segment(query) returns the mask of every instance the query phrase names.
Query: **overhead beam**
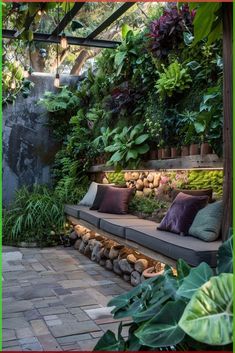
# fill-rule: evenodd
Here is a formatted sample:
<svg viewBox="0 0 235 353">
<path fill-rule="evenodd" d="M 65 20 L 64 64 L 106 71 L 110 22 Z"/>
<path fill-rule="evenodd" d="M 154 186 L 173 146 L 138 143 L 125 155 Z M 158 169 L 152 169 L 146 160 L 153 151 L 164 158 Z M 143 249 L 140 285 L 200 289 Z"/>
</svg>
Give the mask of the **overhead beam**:
<svg viewBox="0 0 235 353">
<path fill-rule="evenodd" d="M 134 3 L 126 2 L 121 6 L 109 17 L 99 26 L 85 38 L 88 39 L 92 39 L 96 37 L 107 28 L 115 21 L 120 17 L 130 8 L 134 5 L 136 4 Z"/>
<path fill-rule="evenodd" d="M 67 40 L 69 45 L 74 45 L 87 47 L 106 48 L 115 48 L 122 43 L 115 41 L 102 40 L 94 39 L 90 39 L 78 37 L 73 37 L 67 36 Z M 39 42 L 50 43 L 60 43 L 61 39 L 61 36 L 59 36 L 52 38 L 51 39 L 50 34 L 40 33 L 35 32 L 33 35 L 33 41 Z M 15 38 L 15 35 L 16 31 L 3 29 L 2 32 L 2 38 L 9 39 L 18 40 L 22 39 L 19 37 Z"/>
<path fill-rule="evenodd" d="M 73 8 L 69 11 L 67 13 L 60 22 L 51 34 L 50 37 L 50 38 L 58 35 L 62 32 L 71 21 L 76 15 L 85 3 L 86 2 L 78 2 L 74 4 Z"/>
</svg>

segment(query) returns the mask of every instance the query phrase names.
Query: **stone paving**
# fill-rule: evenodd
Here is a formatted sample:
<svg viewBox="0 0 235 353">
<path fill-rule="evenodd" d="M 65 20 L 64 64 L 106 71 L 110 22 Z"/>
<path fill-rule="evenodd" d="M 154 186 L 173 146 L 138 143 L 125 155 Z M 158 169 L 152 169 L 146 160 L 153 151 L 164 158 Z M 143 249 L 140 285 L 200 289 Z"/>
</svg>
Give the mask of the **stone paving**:
<svg viewBox="0 0 235 353">
<path fill-rule="evenodd" d="M 3 269 L 3 351 L 87 351 L 92 350 L 97 341 L 108 328 L 117 332 L 118 322 L 113 319 L 107 306 L 107 302 L 114 296 L 133 288 L 118 276 L 102 267 L 71 248 L 55 247 L 57 248 L 38 249 L 3 247 L 2 261 Z"/>
</svg>

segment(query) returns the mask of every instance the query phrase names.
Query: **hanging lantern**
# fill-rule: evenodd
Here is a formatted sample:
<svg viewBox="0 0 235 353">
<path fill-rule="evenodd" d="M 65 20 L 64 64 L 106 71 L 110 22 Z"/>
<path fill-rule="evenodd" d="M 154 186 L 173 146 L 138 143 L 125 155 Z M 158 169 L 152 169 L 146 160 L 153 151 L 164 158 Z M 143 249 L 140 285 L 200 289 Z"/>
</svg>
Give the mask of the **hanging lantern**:
<svg viewBox="0 0 235 353">
<path fill-rule="evenodd" d="M 60 44 L 63 49 L 66 49 L 68 45 L 67 37 L 66 37 L 64 32 L 61 36 L 61 39 Z"/>
<path fill-rule="evenodd" d="M 58 72 L 57 71 L 54 81 L 54 87 L 59 88 L 60 86 L 60 77 Z"/>
</svg>

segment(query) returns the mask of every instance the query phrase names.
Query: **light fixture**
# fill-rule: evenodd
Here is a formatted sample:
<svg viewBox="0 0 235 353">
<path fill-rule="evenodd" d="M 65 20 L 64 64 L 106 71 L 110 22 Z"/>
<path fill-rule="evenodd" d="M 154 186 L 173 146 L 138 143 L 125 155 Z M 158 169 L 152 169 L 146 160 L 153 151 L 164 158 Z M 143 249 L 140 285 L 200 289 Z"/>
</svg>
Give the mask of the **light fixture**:
<svg viewBox="0 0 235 353">
<path fill-rule="evenodd" d="M 13 91 L 16 87 L 16 83 L 14 79 L 13 80 L 11 83 L 11 86 L 10 86 Z"/>
<path fill-rule="evenodd" d="M 55 76 L 54 83 L 54 87 L 59 88 L 60 86 L 60 77 L 58 71 Z"/>
<path fill-rule="evenodd" d="M 40 8 L 37 13 L 40 17 L 41 16 L 43 12 L 42 11 Z"/>
<path fill-rule="evenodd" d="M 67 37 L 66 36 L 64 32 L 61 36 L 60 44 L 63 49 L 66 49 L 68 45 Z"/>
</svg>

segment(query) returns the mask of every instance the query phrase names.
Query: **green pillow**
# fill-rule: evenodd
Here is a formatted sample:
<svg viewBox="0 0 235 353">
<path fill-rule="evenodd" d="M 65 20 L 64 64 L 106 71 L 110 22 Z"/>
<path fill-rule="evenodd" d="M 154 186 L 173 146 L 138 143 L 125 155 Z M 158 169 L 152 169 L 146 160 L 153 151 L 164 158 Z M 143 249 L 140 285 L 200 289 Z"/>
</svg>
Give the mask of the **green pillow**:
<svg viewBox="0 0 235 353">
<path fill-rule="evenodd" d="M 219 237 L 221 228 L 223 210 L 223 206 L 222 201 L 218 201 L 208 205 L 199 211 L 196 216 L 189 230 L 188 234 L 198 238 L 205 241 L 210 242 L 215 240 Z"/>
</svg>

